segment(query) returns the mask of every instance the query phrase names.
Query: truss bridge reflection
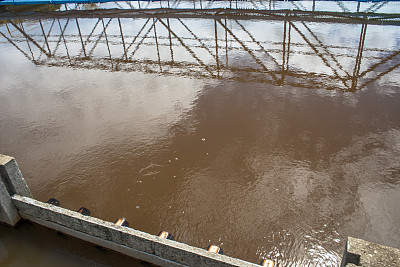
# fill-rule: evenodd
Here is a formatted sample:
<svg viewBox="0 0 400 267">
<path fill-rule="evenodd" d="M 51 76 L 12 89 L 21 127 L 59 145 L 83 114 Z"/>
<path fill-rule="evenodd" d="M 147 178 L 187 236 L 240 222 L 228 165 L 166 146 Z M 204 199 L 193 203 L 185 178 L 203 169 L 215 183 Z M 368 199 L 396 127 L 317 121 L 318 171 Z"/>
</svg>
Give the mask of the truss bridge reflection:
<svg viewBox="0 0 400 267">
<path fill-rule="evenodd" d="M 381 14 L 343 15 L 322 12 L 283 10 L 270 12 L 219 10 L 204 10 L 200 13 L 189 10 L 171 10 L 159 9 L 143 12 L 128 10 L 97 10 L 75 10 L 44 13 L 33 12 L 26 15 L 17 15 L 0 26 L 1 42 L 7 42 L 17 49 L 36 65 L 109 70 L 110 71 L 136 71 L 169 75 L 176 75 L 209 79 L 225 79 L 246 82 L 256 82 L 280 86 L 285 85 L 316 89 L 331 89 L 349 91 L 360 90 L 390 74 L 400 66 L 399 59 L 400 50 L 393 45 L 396 41 L 397 17 Z M 379 32 L 379 37 L 383 42 L 376 39 Z"/>
</svg>

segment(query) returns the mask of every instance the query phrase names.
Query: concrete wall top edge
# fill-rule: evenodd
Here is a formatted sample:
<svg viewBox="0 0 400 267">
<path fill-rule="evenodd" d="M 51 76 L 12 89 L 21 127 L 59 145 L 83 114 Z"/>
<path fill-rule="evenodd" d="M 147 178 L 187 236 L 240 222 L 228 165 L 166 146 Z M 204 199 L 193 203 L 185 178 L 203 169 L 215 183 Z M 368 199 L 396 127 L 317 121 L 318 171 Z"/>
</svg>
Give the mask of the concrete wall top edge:
<svg viewBox="0 0 400 267">
<path fill-rule="evenodd" d="M 363 240 L 352 237 L 348 237 L 345 253 L 344 261 L 345 263 L 341 265 L 346 267 L 353 266 L 372 267 L 379 266 L 392 267 L 396 267 L 400 266 L 400 249 L 386 246 Z"/>
<path fill-rule="evenodd" d="M 224 255 L 216 254 L 200 248 L 191 246 L 186 244 L 171 240 L 163 239 L 151 234 L 130 228 L 116 225 L 111 222 L 105 221 L 101 219 L 89 216 L 85 216 L 77 212 L 36 200 L 28 197 L 13 194 L 12 199 L 21 214 L 21 215 L 26 214 L 34 217 L 39 215 L 34 213 L 39 211 L 41 215 L 46 214 L 52 214 L 47 216 L 47 220 L 67 227 L 70 226 L 77 229 L 83 233 L 90 234 L 90 228 L 95 227 L 116 233 L 125 238 L 131 236 L 131 238 L 140 240 L 144 243 L 148 243 L 148 246 L 155 250 L 153 254 L 159 256 L 155 248 L 160 249 L 168 247 L 171 252 L 175 251 L 178 254 L 190 256 L 191 254 L 194 258 L 201 259 L 202 265 L 206 266 L 209 264 L 217 266 L 218 261 L 223 266 L 259 266 L 259 265 Z"/>
<path fill-rule="evenodd" d="M 0 154 L 0 165 L 4 165 L 10 161 L 14 159 L 15 158 L 6 155 Z"/>
</svg>

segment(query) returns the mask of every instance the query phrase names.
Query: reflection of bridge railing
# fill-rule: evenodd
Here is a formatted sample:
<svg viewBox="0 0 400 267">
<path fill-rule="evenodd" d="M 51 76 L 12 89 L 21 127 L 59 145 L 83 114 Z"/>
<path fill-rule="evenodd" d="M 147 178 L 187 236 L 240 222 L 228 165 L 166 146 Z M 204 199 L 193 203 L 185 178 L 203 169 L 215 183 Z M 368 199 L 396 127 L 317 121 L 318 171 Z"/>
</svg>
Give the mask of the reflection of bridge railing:
<svg viewBox="0 0 400 267">
<path fill-rule="evenodd" d="M 370 1 L 341 1 L 311 0 L 301 1 L 293 0 L 286 1 L 276 0 L 137 0 L 123 1 L 101 0 L 94 0 L 96 2 L 108 2 L 106 3 L 92 3 L 92 0 L 3 0 L 0 5 L 9 4 L 16 4 L 29 1 L 37 1 L 50 4 L 62 4 L 66 2 L 71 2 L 60 6 L 61 10 L 100 9 L 98 8 L 111 9 L 152 9 L 156 8 L 191 9 L 201 10 L 202 9 L 242 9 L 265 10 L 290 10 L 343 12 L 347 13 L 351 12 L 376 13 L 374 12 L 389 13 L 393 13 L 393 9 L 398 9 L 397 0 L 391 1 L 376 0 Z M 78 4 L 80 2 L 87 4 Z"/>
<path fill-rule="evenodd" d="M 201 16 L 180 16 L 181 12 L 196 13 L 192 11 L 179 11 L 179 16 L 160 10 L 145 13 L 111 10 L 92 11 L 70 11 L 44 14 L 31 13 L 28 20 L 10 21 L 0 28 L 0 35 L 33 62 L 38 65 L 57 66 L 68 66 L 76 68 L 93 68 L 117 71 L 141 71 L 166 75 L 178 75 L 229 79 L 241 81 L 254 81 L 277 85 L 288 85 L 309 88 L 337 89 L 351 91 L 362 88 L 398 68 L 400 50 L 394 51 L 365 46 L 368 25 L 372 19 L 360 18 L 354 15 L 339 18 L 331 13 L 299 12 L 282 11 L 276 12 L 256 12 L 259 20 L 256 28 L 249 27 L 247 16 L 240 16 L 236 13 L 228 14 L 223 10 L 210 14 L 210 19 L 200 19 Z M 358 34 L 353 37 L 351 45 L 331 44 L 327 45 L 318 35 L 315 30 L 327 23 L 317 23 L 321 20 L 336 24 L 347 20 L 359 24 L 352 26 Z M 264 36 L 266 32 L 258 30 L 264 23 L 281 31 L 281 36 L 271 35 L 270 40 Z M 206 25 L 209 32 L 205 33 L 200 24 Z M 316 22 L 318 26 L 306 24 L 311 20 Z M 374 14 L 375 18 L 382 19 L 382 15 Z M 348 24 L 338 24 L 348 28 Z M 306 64 L 311 60 L 314 64 Z"/>
<path fill-rule="evenodd" d="M 272 20 L 310 21 L 315 22 L 322 22 L 363 24 L 364 23 L 380 25 L 400 25 L 400 13 L 372 13 L 350 12 L 320 12 L 297 10 L 275 10 L 231 9 L 216 8 L 210 9 L 199 9 L 185 8 L 181 9 L 167 8 L 158 8 L 156 9 L 109 9 L 79 10 L 75 9 L 60 11 L 49 11 L 31 12 L 16 14 L 11 12 L 0 14 L 1 19 L 51 19 L 55 17 L 60 18 L 147 18 L 151 17 L 166 18 L 210 18 L 214 19 L 233 18 L 247 19 Z"/>
</svg>

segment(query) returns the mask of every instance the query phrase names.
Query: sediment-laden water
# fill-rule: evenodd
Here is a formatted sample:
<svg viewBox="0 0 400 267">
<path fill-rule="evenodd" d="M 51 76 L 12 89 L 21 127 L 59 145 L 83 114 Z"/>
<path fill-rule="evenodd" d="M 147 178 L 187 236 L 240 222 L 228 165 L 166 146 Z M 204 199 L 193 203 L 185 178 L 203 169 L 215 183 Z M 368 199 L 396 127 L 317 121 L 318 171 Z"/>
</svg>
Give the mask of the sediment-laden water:
<svg viewBox="0 0 400 267">
<path fill-rule="evenodd" d="M 173 17 L 125 18 L 116 14 L 111 17 L 85 18 L 77 16 L 49 19 L 29 19 L 4 23 L 0 27 L 0 152 L 15 157 L 35 198 L 45 201 L 51 197 L 57 198 L 63 207 L 75 210 L 82 206 L 89 208 L 93 216 L 112 221 L 124 215 L 132 228 L 155 234 L 162 230 L 173 233 L 177 241 L 204 248 L 211 244 L 220 245 L 227 255 L 257 263 L 263 258 L 272 258 L 282 266 L 335 266 L 339 264 L 347 235 L 400 248 L 400 79 L 400 26 L 365 23 L 345 23 L 341 20 L 327 22 L 261 18 L 205 18 Z M 15 248 L 12 238 L 0 237 L 3 252 L 0 259 L 5 262 Z M 395 5 L 384 12 L 398 12 Z M 348 9 L 355 8 L 357 3 L 349 3 Z M 297 4 L 311 5 L 311 1 Z"/>
</svg>

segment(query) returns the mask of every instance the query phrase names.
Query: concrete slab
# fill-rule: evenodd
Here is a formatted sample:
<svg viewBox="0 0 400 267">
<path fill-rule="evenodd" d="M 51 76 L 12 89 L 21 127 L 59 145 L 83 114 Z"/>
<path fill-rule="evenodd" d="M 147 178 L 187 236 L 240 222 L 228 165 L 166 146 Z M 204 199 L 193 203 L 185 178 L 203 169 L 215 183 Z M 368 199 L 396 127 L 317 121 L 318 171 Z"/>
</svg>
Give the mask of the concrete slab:
<svg viewBox="0 0 400 267">
<path fill-rule="evenodd" d="M 6 187 L 2 181 L 0 179 L 0 222 L 13 226 L 20 220 L 20 217 L 18 212 L 15 206 L 12 201 L 8 191 Z"/>
<path fill-rule="evenodd" d="M 0 154 L 0 175 L 1 179 L 7 188 L 10 195 L 17 194 L 23 196 L 32 197 L 30 190 L 27 185 L 25 179 L 24 179 L 16 161 L 13 157 L 8 156 Z"/>
<path fill-rule="evenodd" d="M 400 249 L 389 247 L 374 243 L 352 237 L 348 237 L 348 238 L 341 267 L 352 267 L 354 266 L 371 267 L 383 266 L 388 267 L 400 267 Z"/>
</svg>

